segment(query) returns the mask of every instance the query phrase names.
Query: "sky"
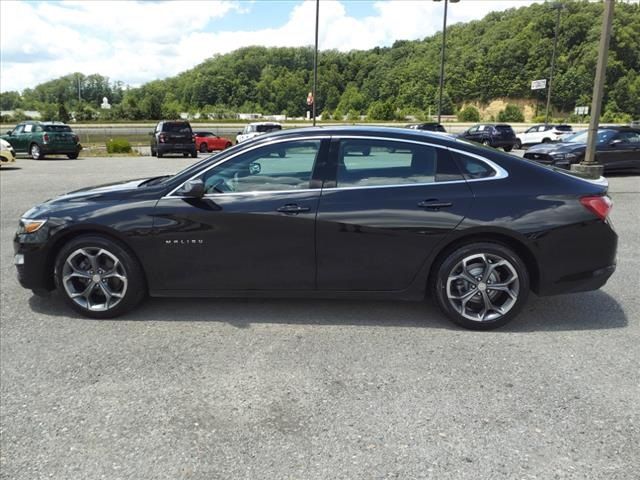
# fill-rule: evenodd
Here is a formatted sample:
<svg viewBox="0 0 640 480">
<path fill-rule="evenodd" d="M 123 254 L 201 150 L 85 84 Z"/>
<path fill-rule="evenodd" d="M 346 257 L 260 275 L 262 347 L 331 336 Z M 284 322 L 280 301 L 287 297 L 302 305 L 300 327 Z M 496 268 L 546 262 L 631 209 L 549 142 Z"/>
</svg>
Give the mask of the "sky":
<svg viewBox="0 0 640 480">
<path fill-rule="evenodd" d="M 108 1 L 92 0 L 34 1 L 0 0 L 0 91 L 21 90 L 73 72 L 88 74 L 96 73 L 136 86 L 151 80 L 173 76 L 198 64 L 215 54 L 223 54 L 248 45 L 276 46 L 304 46 L 314 44 L 315 0 L 258 0 L 138 1 L 128 0 Z M 320 0 L 319 48 L 345 51 L 391 45 L 396 40 L 422 39 L 442 30 L 443 1 L 426 0 Z M 490 12 L 528 5 L 544 0 L 462 0 L 449 4 L 448 24 L 480 19 Z"/>
</svg>

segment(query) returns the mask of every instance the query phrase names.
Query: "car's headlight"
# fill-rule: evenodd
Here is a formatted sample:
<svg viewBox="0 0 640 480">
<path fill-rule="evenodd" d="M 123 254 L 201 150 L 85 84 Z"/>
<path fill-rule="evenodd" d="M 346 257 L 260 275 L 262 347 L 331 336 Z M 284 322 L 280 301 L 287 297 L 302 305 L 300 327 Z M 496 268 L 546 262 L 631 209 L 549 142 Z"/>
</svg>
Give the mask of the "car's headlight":
<svg viewBox="0 0 640 480">
<path fill-rule="evenodd" d="M 28 234 L 37 232 L 45 224 L 47 220 L 39 220 L 22 218 L 20 220 L 18 234 Z"/>
</svg>

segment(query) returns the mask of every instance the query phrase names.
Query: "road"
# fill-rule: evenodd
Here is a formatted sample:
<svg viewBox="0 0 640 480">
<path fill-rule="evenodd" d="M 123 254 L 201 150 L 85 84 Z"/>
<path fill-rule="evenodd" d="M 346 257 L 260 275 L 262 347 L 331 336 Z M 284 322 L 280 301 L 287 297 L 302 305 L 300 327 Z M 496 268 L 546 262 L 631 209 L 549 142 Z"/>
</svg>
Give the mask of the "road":
<svg viewBox="0 0 640 480">
<path fill-rule="evenodd" d="M 611 177 L 611 194 L 615 203 L 612 218 L 620 237 L 618 271 L 601 291 L 549 298 L 532 297 L 519 317 L 501 331 L 469 332 L 451 325 L 432 304 L 373 301 L 152 299 L 121 319 L 94 321 L 73 314 L 56 294 L 42 299 L 19 287 L 15 278 L 11 241 L 19 216 L 34 204 L 64 192 L 93 184 L 172 172 L 194 161 L 182 158 L 117 157 L 72 160 L 18 160 L 15 169 L 0 170 L 0 479 L 260 479 L 384 479 L 388 478 L 477 479 L 637 479 L 640 468 L 640 301 L 637 289 L 640 282 L 640 177 Z"/>
</svg>

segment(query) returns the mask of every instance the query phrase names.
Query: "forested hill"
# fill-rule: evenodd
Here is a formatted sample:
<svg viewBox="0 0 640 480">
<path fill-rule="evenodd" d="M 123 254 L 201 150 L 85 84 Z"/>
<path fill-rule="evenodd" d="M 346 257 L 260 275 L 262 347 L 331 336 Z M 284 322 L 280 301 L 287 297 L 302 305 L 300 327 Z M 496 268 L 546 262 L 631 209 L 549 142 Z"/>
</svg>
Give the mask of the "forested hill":
<svg viewBox="0 0 640 480">
<path fill-rule="evenodd" d="M 96 108 L 104 96 L 115 99 L 117 104 L 108 114 L 116 118 L 151 119 L 172 116 L 179 111 L 206 112 L 261 112 L 267 114 L 303 115 L 306 107 L 305 100 L 312 83 L 313 50 L 309 48 L 278 48 L 248 47 L 223 55 L 214 56 L 190 70 L 168 79 L 150 82 L 138 88 L 108 92 L 115 85 L 109 84 L 91 97 L 84 95 L 91 105 L 83 108 Z M 491 13 L 481 20 L 449 26 L 447 38 L 445 113 L 453 113 L 466 102 L 487 102 L 496 98 L 530 99 L 542 93 L 530 91 L 530 81 L 548 77 L 555 25 L 555 11 L 547 4 L 536 4 L 526 7 Z M 331 114 L 368 113 L 374 108 L 379 118 L 399 112 L 406 114 L 419 114 L 436 109 L 441 37 L 437 34 L 419 41 L 397 41 L 392 47 L 343 53 L 336 51 L 321 51 L 319 59 L 318 111 Z M 553 94 L 553 105 L 557 111 L 571 111 L 575 105 L 590 105 L 601 23 L 602 2 L 565 1 L 561 16 Z M 620 3 L 616 3 L 607 74 L 607 85 L 603 110 L 640 117 L 640 7 L 637 3 Z M 21 97 L 9 92 L 2 95 L 2 107 L 34 108 L 46 104 L 65 103 L 67 109 L 77 108 L 77 76 L 73 74 L 24 91 Z M 462 2 L 454 8 L 464 8 Z"/>
</svg>

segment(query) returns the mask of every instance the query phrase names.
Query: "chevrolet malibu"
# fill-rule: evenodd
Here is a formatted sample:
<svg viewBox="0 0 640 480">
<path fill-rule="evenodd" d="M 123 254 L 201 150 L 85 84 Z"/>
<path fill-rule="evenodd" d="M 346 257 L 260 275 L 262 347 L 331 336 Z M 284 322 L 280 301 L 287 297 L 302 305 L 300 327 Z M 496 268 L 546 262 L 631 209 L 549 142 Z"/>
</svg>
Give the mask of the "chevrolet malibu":
<svg viewBox="0 0 640 480">
<path fill-rule="evenodd" d="M 417 300 L 430 296 L 450 319 L 467 328 L 486 329 L 501 326 L 518 314 L 531 290 L 541 296 L 597 289 L 603 286 L 615 269 L 617 237 L 608 218 L 611 207 L 605 180 L 591 181 L 449 136 L 407 129 L 366 127 L 293 129 L 266 135 L 203 160 L 174 175 L 130 181 L 78 190 L 37 205 L 22 216 L 14 242 L 19 282 L 37 294 L 58 288 L 70 307 L 87 316 L 101 319 L 121 315 L 135 306 L 147 296 L 250 297 L 354 297 Z"/>
</svg>

